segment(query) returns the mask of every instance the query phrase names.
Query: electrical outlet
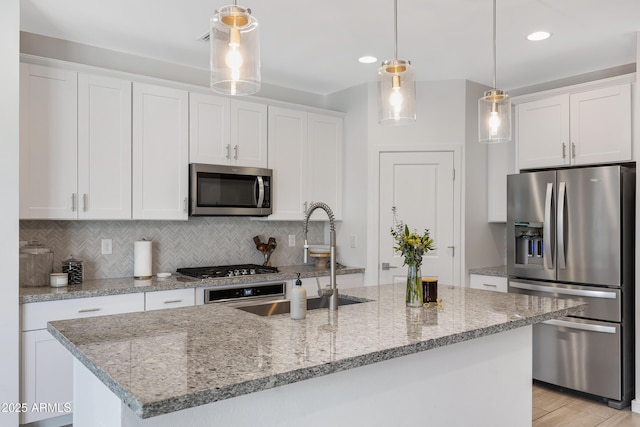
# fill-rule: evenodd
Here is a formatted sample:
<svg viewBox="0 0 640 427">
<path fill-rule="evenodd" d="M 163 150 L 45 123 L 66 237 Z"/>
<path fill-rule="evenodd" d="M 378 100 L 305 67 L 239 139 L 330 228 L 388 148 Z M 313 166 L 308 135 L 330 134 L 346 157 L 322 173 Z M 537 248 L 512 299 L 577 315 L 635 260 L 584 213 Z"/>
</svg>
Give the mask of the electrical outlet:
<svg viewBox="0 0 640 427">
<path fill-rule="evenodd" d="M 102 239 L 101 242 L 101 253 L 104 254 L 112 254 L 112 239 Z"/>
<path fill-rule="evenodd" d="M 352 248 L 356 248 L 357 246 L 357 235 L 350 235 L 350 247 Z"/>
<path fill-rule="evenodd" d="M 288 243 L 289 247 L 295 247 L 296 243 L 296 240 L 295 235 L 288 235 Z"/>
</svg>

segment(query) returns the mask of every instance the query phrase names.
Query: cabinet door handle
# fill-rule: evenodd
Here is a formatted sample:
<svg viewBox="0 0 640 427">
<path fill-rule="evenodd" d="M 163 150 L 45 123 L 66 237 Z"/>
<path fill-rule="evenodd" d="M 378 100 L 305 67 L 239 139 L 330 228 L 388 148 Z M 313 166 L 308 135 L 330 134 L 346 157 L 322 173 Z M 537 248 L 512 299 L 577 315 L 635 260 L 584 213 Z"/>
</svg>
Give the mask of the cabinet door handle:
<svg viewBox="0 0 640 427">
<path fill-rule="evenodd" d="M 76 210 L 76 193 L 72 193 L 71 197 L 72 199 L 72 212 L 75 212 Z"/>
<path fill-rule="evenodd" d="M 576 149 L 575 143 L 572 143 L 571 148 L 571 155 L 573 159 L 575 159 L 575 155 Z"/>
<path fill-rule="evenodd" d="M 188 199 L 189 198 L 185 197 L 183 203 L 183 208 L 185 213 L 189 212 L 188 211 Z"/>
<path fill-rule="evenodd" d="M 88 211 L 88 195 L 89 194 L 85 193 L 83 195 L 83 211 L 86 212 Z"/>
<path fill-rule="evenodd" d="M 101 308 L 92 308 L 90 309 L 81 309 L 77 312 L 80 313 L 85 313 L 92 312 L 96 312 L 101 310 Z"/>
<path fill-rule="evenodd" d="M 562 143 L 562 158 L 565 159 L 566 157 L 566 144 L 564 143 Z"/>
<path fill-rule="evenodd" d="M 226 158 L 229 159 L 230 159 L 230 148 L 231 148 L 230 144 L 227 144 L 226 147 L 227 155 L 226 153 Z"/>
<path fill-rule="evenodd" d="M 182 299 L 173 299 L 175 300 L 170 300 L 164 301 L 164 304 L 168 304 L 179 303 L 183 301 Z"/>
<path fill-rule="evenodd" d="M 238 158 L 238 145 L 235 145 L 234 148 L 234 159 L 237 160 Z"/>
</svg>

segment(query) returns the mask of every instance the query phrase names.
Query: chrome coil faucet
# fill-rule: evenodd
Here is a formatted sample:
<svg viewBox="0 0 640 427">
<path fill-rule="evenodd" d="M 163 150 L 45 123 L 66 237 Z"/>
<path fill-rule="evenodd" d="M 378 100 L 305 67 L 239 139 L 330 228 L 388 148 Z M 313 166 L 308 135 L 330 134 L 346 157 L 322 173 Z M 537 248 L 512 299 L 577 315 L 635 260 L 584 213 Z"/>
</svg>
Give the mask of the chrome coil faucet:
<svg viewBox="0 0 640 427">
<path fill-rule="evenodd" d="M 306 212 L 303 231 L 304 231 L 304 263 L 308 263 L 309 253 L 309 247 L 307 237 L 309 219 L 312 213 L 318 208 L 324 210 L 329 217 L 330 229 L 330 280 L 329 289 L 319 289 L 318 293 L 321 297 L 325 296 L 330 297 L 329 304 L 330 302 L 329 309 L 336 311 L 338 308 L 338 292 L 336 280 L 336 261 L 335 257 L 336 243 L 335 217 L 331 209 L 327 204 L 321 202 L 317 202 L 311 204 Z"/>
</svg>

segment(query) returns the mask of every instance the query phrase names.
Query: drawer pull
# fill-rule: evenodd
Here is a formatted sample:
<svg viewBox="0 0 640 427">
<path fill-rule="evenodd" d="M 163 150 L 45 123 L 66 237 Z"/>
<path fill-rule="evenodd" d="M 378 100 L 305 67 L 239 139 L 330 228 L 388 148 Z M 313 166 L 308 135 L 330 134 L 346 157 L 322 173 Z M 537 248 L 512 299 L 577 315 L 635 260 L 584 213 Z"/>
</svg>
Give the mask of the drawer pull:
<svg viewBox="0 0 640 427">
<path fill-rule="evenodd" d="M 166 304 L 179 303 L 183 301 L 182 299 L 173 299 L 175 300 L 170 300 L 164 301 L 164 304 Z"/>
<path fill-rule="evenodd" d="M 490 284 L 484 283 L 483 286 L 495 288 L 498 286 L 494 284 Z"/>
<path fill-rule="evenodd" d="M 101 310 L 101 308 L 92 308 L 90 309 L 82 309 L 77 312 L 80 313 L 85 313 L 92 312 L 96 312 Z"/>
</svg>

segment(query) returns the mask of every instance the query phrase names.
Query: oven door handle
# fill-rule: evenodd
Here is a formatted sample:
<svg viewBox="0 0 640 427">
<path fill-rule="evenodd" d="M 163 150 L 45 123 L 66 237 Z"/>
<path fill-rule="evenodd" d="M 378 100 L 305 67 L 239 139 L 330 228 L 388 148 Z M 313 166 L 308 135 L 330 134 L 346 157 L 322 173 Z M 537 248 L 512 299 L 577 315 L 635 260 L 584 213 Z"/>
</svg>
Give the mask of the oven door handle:
<svg viewBox="0 0 640 427">
<path fill-rule="evenodd" d="M 571 289 L 537 285 L 517 282 L 510 282 L 509 286 L 514 288 L 549 293 L 553 293 L 565 295 L 579 296 L 586 297 L 608 299 L 616 299 L 618 295 L 614 292 L 587 290 Z"/>
<path fill-rule="evenodd" d="M 257 196 L 256 207 L 260 208 L 263 206 L 265 193 L 263 177 L 261 176 L 257 176 L 256 183 L 257 192 Z"/>
<path fill-rule="evenodd" d="M 579 323 L 565 320 L 557 319 L 550 319 L 541 323 L 549 325 L 581 330 L 592 332 L 599 332 L 611 334 L 615 334 L 617 332 L 615 327 L 611 326 L 607 326 L 591 324 Z"/>
</svg>

